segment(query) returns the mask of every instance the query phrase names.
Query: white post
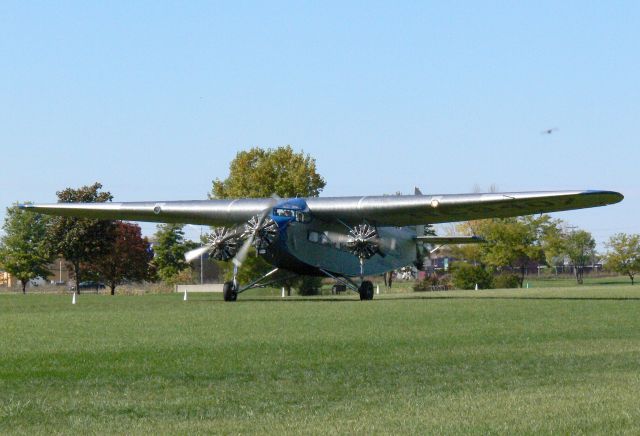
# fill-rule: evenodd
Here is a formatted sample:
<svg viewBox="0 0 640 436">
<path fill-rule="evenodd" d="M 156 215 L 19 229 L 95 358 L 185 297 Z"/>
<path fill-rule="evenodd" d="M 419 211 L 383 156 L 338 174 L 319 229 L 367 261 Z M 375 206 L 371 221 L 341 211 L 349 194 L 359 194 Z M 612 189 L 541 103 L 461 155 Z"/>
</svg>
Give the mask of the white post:
<svg viewBox="0 0 640 436">
<path fill-rule="evenodd" d="M 526 289 L 529 289 L 529 282 L 527 282 L 526 285 Z"/>
<path fill-rule="evenodd" d="M 285 298 L 285 287 L 282 287 L 282 292 L 281 297 L 284 298 Z"/>
<path fill-rule="evenodd" d="M 187 301 L 187 289 L 185 288 L 184 292 L 183 301 Z"/>
<path fill-rule="evenodd" d="M 72 300 L 72 304 L 75 305 L 76 303 L 76 291 L 74 291 L 73 294 Z"/>
<path fill-rule="evenodd" d="M 379 284 L 377 284 L 376 289 L 376 294 L 379 294 L 380 293 L 380 289 Z"/>
<path fill-rule="evenodd" d="M 479 290 L 478 284 L 476 282 L 475 287 L 476 292 L 478 290 Z"/>
</svg>

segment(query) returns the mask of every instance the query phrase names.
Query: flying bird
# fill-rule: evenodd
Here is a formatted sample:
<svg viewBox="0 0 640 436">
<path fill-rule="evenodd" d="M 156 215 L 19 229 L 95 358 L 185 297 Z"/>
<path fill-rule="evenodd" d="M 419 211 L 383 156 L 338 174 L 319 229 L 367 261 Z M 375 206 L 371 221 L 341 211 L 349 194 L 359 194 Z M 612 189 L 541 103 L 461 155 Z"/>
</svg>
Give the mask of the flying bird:
<svg viewBox="0 0 640 436">
<path fill-rule="evenodd" d="M 558 130 L 558 128 L 556 127 L 548 129 L 542 131 L 541 134 L 545 134 L 549 135 Z"/>
</svg>

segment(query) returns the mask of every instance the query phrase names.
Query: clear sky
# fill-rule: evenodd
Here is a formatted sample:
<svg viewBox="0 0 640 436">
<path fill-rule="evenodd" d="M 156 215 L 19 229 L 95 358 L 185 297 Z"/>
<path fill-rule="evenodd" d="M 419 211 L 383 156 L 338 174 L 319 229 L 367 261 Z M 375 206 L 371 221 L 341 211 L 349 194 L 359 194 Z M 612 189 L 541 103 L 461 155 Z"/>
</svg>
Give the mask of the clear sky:
<svg viewBox="0 0 640 436">
<path fill-rule="evenodd" d="M 214 178 L 228 176 L 228 164 L 238 151 L 253 146 L 272 147 L 289 144 L 312 155 L 328 183 L 323 195 L 372 195 L 399 191 L 409 193 L 418 185 L 425 193 L 459 193 L 494 184 L 502 191 L 596 188 L 618 190 L 627 197 L 620 205 L 555 215 L 593 233 L 599 244 L 615 232 L 640 233 L 640 191 L 638 172 L 640 152 L 640 2 L 537 1 L 533 2 L 262 2 L 58 1 L 28 2 L 0 1 L 0 207 L 16 201 L 53 202 L 57 190 L 100 181 L 116 201 L 204 199 Z M 546 136 L 540 131 L 557 126 L 555 133 Z"/>
</svg>

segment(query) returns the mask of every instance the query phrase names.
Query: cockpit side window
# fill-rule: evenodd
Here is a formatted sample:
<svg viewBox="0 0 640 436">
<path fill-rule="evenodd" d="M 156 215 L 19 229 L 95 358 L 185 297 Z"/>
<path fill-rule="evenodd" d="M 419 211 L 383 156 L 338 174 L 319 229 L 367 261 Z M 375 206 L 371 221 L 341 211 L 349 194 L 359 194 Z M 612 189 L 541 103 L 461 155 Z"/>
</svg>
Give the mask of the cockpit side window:
<svg viewBox="0 0 640 436">
<path fill-rule="evenodd" d="M 296 215 L 296 221 L 304 223 L 309 223 L 311 220 L 311 218 L 309 213 L 301 212 L 297 212 Z"/>
</svg>

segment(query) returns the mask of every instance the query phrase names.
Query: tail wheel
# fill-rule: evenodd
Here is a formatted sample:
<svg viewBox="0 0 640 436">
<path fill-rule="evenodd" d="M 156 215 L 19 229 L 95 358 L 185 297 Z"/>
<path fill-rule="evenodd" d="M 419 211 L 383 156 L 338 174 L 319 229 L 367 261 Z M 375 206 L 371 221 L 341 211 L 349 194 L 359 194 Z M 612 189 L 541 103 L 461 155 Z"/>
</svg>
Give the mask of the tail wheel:
<svg viewBox="0 0 640 436">
<path fill-rule="evenodd" d="M 224 283 L 223 288 L 223 293 L 224 301 L 236 301 L 237 299 L 237 289 L 233 281 L 229 281 Z"/>
<path fill-rule="evenodd" d="M 373 283 L 370 281 L 363 281 L 360 286 L 359 289 L 360 299 L 364 301 L 365 300 L 372 300 L 374 295 Z"/>
</svg>

